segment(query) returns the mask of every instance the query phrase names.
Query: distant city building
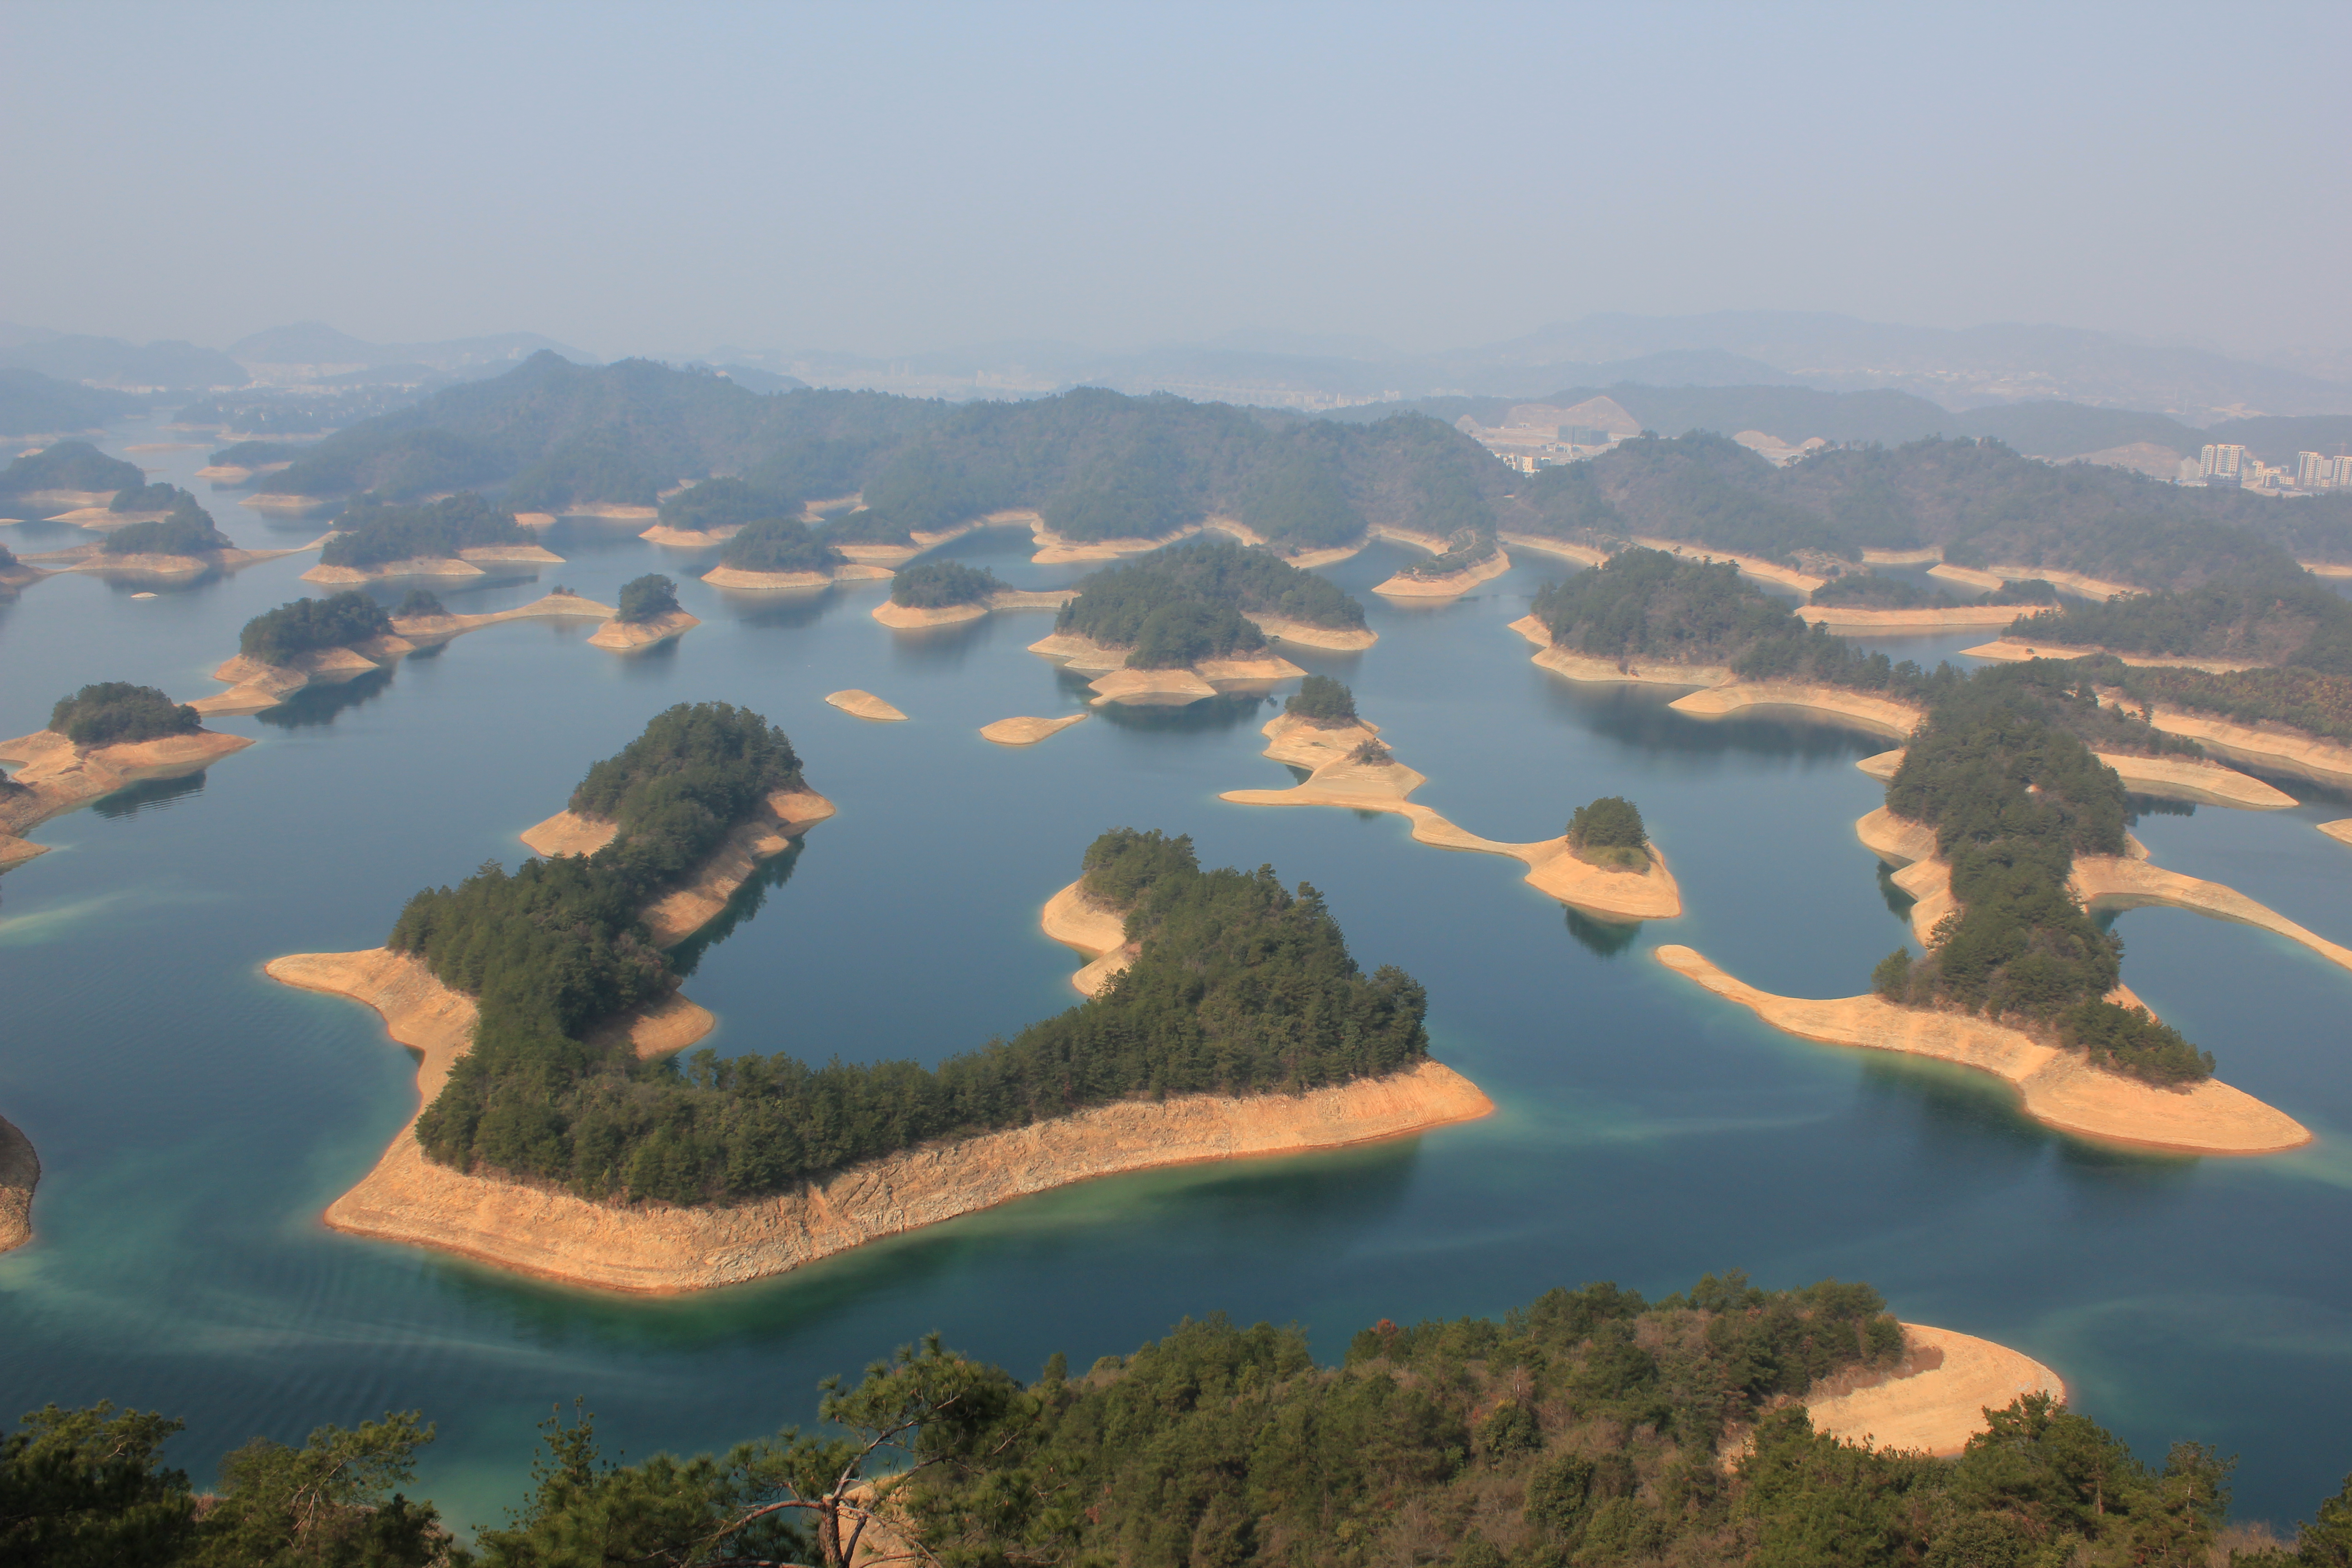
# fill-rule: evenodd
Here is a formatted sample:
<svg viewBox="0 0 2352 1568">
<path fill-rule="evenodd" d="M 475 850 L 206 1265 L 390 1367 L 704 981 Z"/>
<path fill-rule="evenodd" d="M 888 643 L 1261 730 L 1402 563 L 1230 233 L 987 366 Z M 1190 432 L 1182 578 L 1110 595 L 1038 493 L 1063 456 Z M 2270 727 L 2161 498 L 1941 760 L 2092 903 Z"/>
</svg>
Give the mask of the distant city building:
<svg viewBox="0 0 2352 1568">
<path fill-rule="evenodd" d="M 2210 483 L 2217 480 L 2226 484 L 2241 482 L 2248 477 L 2245 471 L 2248 456 L 2247 447 L 2235 444 L 2210 444 L 2203 447 L 2200 462 L 2200 476 Z"/>
</svg>

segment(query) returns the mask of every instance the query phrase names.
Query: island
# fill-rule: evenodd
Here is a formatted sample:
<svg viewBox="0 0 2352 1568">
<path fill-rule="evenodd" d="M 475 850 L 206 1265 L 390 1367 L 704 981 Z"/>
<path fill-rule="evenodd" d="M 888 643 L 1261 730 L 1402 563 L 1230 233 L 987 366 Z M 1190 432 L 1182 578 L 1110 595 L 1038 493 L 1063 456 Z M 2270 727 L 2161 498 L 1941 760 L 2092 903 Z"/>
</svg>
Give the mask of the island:
<svg viewBox="0 0 2352 1568">
<path fill-rule="evenodd" d="M 679 605 L 673 580 L 660 574 L 647 574 L 625 584 L 620 591 L 616 615 L 588 639 L 590 646 L 623 652 L 637 651 L 667 642 L 701 623 Z"/>
<path fill-rule="evenodd" d="M 41 1173 L 36 1148 L 21 1131 L 5 1118 L 0 1118 L 0 1254 L 26 1245 L 32 1238 L 31 1205 Z"/>
<path fill-rule="evenodd" d="M 981 728 L 979 732 L 985 739 L 999 745 L 1016 747 L 1032 745 L 1086 720 L 1090 715 L 1081 712 L 1050 719 L 1042 717 L 1020 716 L 996 721 Z"/>
<path fill-rule="evenodd" d="M 2212 1079 L 2214 1059 L 2149 1013 L 2121 984 L 2119 945 L 2093 922 L 2089 908 L 2103 900 L 2164 900 L 2258 921 L 2270 911 L 2188 879 L 2119 868 L 2132 857 L 2124 783 L 2094 750 L 2161 752 L 2168 738 L 2101 703 L 2071 666 L 2045 662 L 1946 675 L 1888 787 L 1885 807 L 1857 826 L 1871 848 L 1905 868 L 1895 880 L 1915 901 L 1911 918 L 1926 955 L 1899 947 L 1873 971 L 1871 994 L 1820 1002 L 1774 996 L 1738 982 L 1686 948 L 1660 949 L 1659 960 L 1792 1034 L 1818 1040 L 1939 1057 L 1992 1072 L 2017 1086 L 2028 1115 L 2067 1131 L 2109 1140 L 2208 1152 L 2258 1153 L 2300 1146 L 2310 1134 L 2291 1118 Z"/>
<path fill-rule="evenodd" d="M 297 548 L 266 550 L 242 550 L 218 531 L 211 515 L 188 493 L 164 484 L 152 489 L 171 493 L 172 504 L 164 513 L 132 516 L 111 523 L 106 538 L 98 544 L 79 546 L 35 557 L 40 561 L 62 563 L 61 571 L 169 579 L 192 577 L 217 570 L 231 570 L 323 547 L 326 536 Z"/>
<path fill-rule="evenodd" d="M 728 530 L 717 565 L 700 577 L 707 584 L 726 589 L 752 590 L 823 588 L 837 581 L 887 579 L 891 574 L 887 567 L 852 562 L 799 518 L 769 516 L 746 522 Z"/>
<path fill-rule="evenodd" d="M 1335 585 L 1262 551 L 1226 543 L 1190 543 L 1091 574 L 1056 617 L 1055 633 L 1030 648 L 1078 672 L 1103 672 L 1092 684 L 1099 702 L 1184 704 L 1232 689 L 1258 688 L 1306 673 L 1271 651 L 1268 634 L 1254 616 L 1332 637 L 1328 646 L 1367 638 L 1361 606 Z"/>
<path fill-rule="evenodd" d="M 681 548 L 705 548 L 726 542 L 755 521 L 776 519 L 800 520 L 803 510 L 802 503 L 778 490 L 731 475 L 709 479 L 661 498 L 657 509 L 658 521 L 640 533 L 640 537 L 660 545 Z"/>
<path fill-rule="evenodd" d="M 1385 597 L 1411 600 L 1452 601 L 1479 584 L 1509 572 L 1512 563 L 1491 526 L 1473 525 L 1442 537 L 1391 527 L 1372 529 L 1372 535 L 1412 543 L 1432 552 L 1432 560 L 1404 568 L 1371 589 Z"/>
<path fill-rule="evenodd" d="M 471 491 L 410 507 L 389 505 L 368 496 L 353 502 L 336 518 L 319 565 L 303 574 L 303 581 L 339 585 L 404 577 L 467 578 L 484 575 L 484 563 L 561 564 L 564 559 L 543 548 L 512 512 Z"/>
<path fill-rule="evenodd" d="M 2352 846 L 2352 818 L 2345 818 L 2317 825 L 2319 831 L 2343 843 Z"/>
<path fill-rule="evenodd" d="M 1351 691 L 1331 677 L 1307 676 L 1281 715 L 1263 727 L 1269 742 L 1263 755 L 1310 772 L 1307 779 L 1287 790 L 1229 790 L 1219 798 L 1237 804 L 1276 805 L 1318 805 L 1390 813 L 1408 818 L 1414 840 L 1444 848 L 1508 856 L 1529 866 L 1524 880 L 1561 902 L 1612 922 L 1675 918 L 1683 912 L 1677 886 L 1630 802 L 1613 796 L 1577 808 L 1567 832 L 1558 838 L 1525 844 L 1489 840 L 1468 832 L 1407 797 L 1427 779 L 1395 758 L 1374 727 L 1357 716 Z"/>
<path fill-rule="evenodd" d="M 122 682 L 90 684 L 55 703 L 47 729 L 0 742 L 0 761 L 19 765 L 15 775 L 0 779 L 0 871 L 46 853 L 48 847 L 29 843 L 21 835 L 38 823 L 142 780 L 180 778 L 201 773 L 214 762 L 253 744 L 251 739 L 205 731 L 195 708 L 173 703 L 158 689 Z"/>
<path fill-rule="evenodd" d="M 86 440 L 69 439 L 54 443 L 38 451 L 19 455 L 0 470 L 0 513 L 45 518 L 76 509 L 104 509 L 124 489 L 139 490 L 147 484 L 145 474 L 136 464 L 108 457 Z"/>
<path fill-rule="evenodd" d="M 904 721 L 908 716 L 893 705 L 866 690 L 849 689 L 829 694 L 823 700 L 829 705 L 860 718 L 877 721 Z"/>
<path fill-rule="evenodd" d="M 24 563 L 5 546 L 0 546 L 0 589 L 12 592 L 50 574 L 47 571 Z"/>
<path fill-rule="evenodd" d="M 987 569 L 975 569 L 961 562 L 944 559 L 908 565 L 894 574 L 889 600 L 870 612 L 875 619 L 895 629 L 910 630 L 961 624 L 981 618 L 998 610 L 1059 609 L 1076 597 L 1078 590 L 1023 591 L 1008 588 Z"/>
<path fill-rule="evenodd" d="M 279 958 L 268 970 L 283 983 L 362 999 L 383 1014 L 394 1037 L 423 1052 L 423 1108 L 367 1178 L 327 1210 L 331 1226 L 608 1289 L 673 1293 L 758 1279 L 884 1237 L 1079 1179 L 1190 1161 L 1301 1152 L 1421 1131 L 1491 1110 L 1483 1094 L 1428 1057 L 1422 988 L 1397 970 L 1361 974 L 1313 890 L 1288 891 L 1269 872 L 1202 871 L 1188 839 L 1117 829 L 1089 847 L 1084 868 L 1093 895 L 1123 915 L 1137 948 L 1124 978 L 1098 998 L 930 1070 L 908 1062 L 813 1068 L 786 1056 L 697 1057 L 685 1072 L 667 1063 L 709 1030 L 709 1016 L 679 999 L 661 943 L 681 939 L 687 920 L 646 920 L 781 795 L 807 795 L 790 743 L 755 713 L 705 703 L 670 710 L 620 754 L 592 767 L 568 808 L 531 835 L 586 850 L 481 870 L 457 889 L 426 889 L 408 903 L 383 950 Z M 826 1110 L 845 1097 L 875 1111 L 845 1122 Z"/>
</svg>

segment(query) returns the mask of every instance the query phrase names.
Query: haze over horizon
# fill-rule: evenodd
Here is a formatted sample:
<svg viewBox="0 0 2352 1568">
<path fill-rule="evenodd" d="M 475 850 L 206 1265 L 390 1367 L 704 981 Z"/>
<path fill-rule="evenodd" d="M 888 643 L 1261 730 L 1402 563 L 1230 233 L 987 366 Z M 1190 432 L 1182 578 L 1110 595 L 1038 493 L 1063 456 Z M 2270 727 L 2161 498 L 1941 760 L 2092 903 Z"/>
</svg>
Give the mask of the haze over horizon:
<svg viewBox="0 0 2352 1568">
<path fill-rule="evenodd" d="M 1968 26 L 1854 7 L 1528 8 L 1010 6 L 638 10 L 419 7 L 371 15 L 257 5 L 148 11 L 8 5 L 0 16 L 0 121 L 13 147 L 0 317 L 51 331 L 223 345 L 259 329 L 312 319 L 384 342 L 532 331 L 601 355 L 697 353 L 720 343 L 896 354 L 1031 340 L 1114 349 L 1175 342 L 1386 344 L 1407 355 L 1492 342 L 1589 315 L 1795 310 L 1933 327 L 2051 322 L 2340 374 L 2352 321 L 2339 271 L 2351 235 L 2352 115 L 2335 76 L 2352 51 L 2352 17 L 2340 7 L 2282 4 L 2227 29 L 2186 6 L 1973 9 Z"/>
</svg>

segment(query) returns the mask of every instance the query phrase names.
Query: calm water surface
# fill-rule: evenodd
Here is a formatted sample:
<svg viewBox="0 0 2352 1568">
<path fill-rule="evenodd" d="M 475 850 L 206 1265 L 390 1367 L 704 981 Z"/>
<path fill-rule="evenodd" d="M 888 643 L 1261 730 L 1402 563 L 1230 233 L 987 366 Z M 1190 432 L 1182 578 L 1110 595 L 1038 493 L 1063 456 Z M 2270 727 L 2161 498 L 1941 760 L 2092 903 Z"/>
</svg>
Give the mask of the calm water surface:
<svg viewBox="0 0 2352 1568">
<path fill-rule="evenodd" d="M 202 1478 L 236 1443 L 419 1406 L 441 1425 L 419 1485 L 458 1523 L 496 1521 L 525 1487 L 535 1420 L 581 1394 L 627 1453 L 715 1447 L 810 1416 L 814 1384 L 929 1331 L 1026 1375 L 1057 1348 L 1081 1365 L 1207 1311 L 1304 1324 L 1329 1358 L 1368 1321 L 1498 1312 L 1552 1286 L 1605 1278 L 1656 1294 L 1728 1267 L 1779 1287 L 1832 1275 L 1872 1280 L 1902 1315 L 2012 1343 L 2061 1370 L 2081 1407 L 2151 1456 L 2184 1436 L 2242 1454 L 2242 1513 L 2305 1514 L 2352 1466 L 2352 1045 L 2345 1028 L 2352 976 L 2267 933 L 2164 910 L 2122 915 L 2129 983 L 2221 1059 L 2223 1076 L 2316 1130 L 2312 1149 L 2260 1162 L 2147 1157 L 2082 1144 L 2024 1121 L 1989 1079 L 1788 1039 L 1654 964 L 1650 949 L 1677 940 L 1775 991 L 1846 995 L 1906 934 L 1898 903 L 1851 826 L 1882 795 L 1852 763 L 1886 742 L 1823 723 L 1685 721 L 1658 691 L 1580 688 L 1544 676 L 1507 626 L 1553 568 L 1537 561 L 1447 607 L 1393 609 L 1364 592 L 1404 558 L 1381 546 L 1330 573 L 1364 600 L 1381 643 L 1362 656 L 1291 656 L 1341 678 L 1427 784 L 1415 797 L 1489 837 L 1550 837 L 1574 805 L 1608 793 L 1636 798 L 1684 887 L 1687 916 L 1631 930 L 1583 921 L 1522 884 L 1516 863 L 1412 844 L 1402 818 L 1224 805 L 1220 790 L 1282 785 L 1249 700 L 1099 716 L 1028 751 L 991 747 L 975 731 L 995 718 L 1078 710 L 1084 689 L 1025 649 L 1047 618 L 1015 615 L 912 638 L 873 623 L 874 586 L 787 605 L 719 595 L 693 579 L 707 557 L 656 550 L 624 526 L 572 521 L 549 540 L 566 565 L 437 592 L 463 612 L 521 604 L 559 582 L 605 600 L 639 572 L 669 569 L 703 626 L 668 647 L 629 659 L 585 647 L 586 626 L 507 625 L 268 715 L 217 722 L 260 742 L 196 780 L 132 791 L 35 831 L 57 850 L 0 880 L 0 1110 L 29 1133 L 45 1162 L 33 1246 L 0 1259 L 0 1409 L 110 1398 L 185 1416 L 174 1459 Z M 692 953 L 688 993 L 720 1016 L 717 1049 L 935 1060 L 1067 1005 L 1075 955 L 1041 936 L 1035 914 L 1098 831 L 1122 823 L 1192 833 L 1208 864 L 1272 865 L 1324 890 L 1362 963 L 1400 963 L 1429 986 L 1435 1051 L 1497 1100 L 1487 1121 L 1356 1152 L 1139 1174 L 1039 1196 L 747 1288 L 654 1302 L 572 1291 L 322 1230 L 317 1212 L 368 1168 L 413 1107 L 413 1064 L 362 1008 L 268 983 L 258 965 L 277 953 L 376 945 L 410 891 L 524 853 L 515 837 L 666 705 L 712 698 L 749 704 L 782 724 L 840 811 L 745 896 L 731 929 Z M 58 694 L 108 678 L 203 696 L 245 619 L 303 590 L 298 556 L 134 601 L 132 588 L 68 575 L 0 602 L 0 735 L 38 729 Z M 2312 829 L 2352 804 L 2284 779 L 2296 810 L 2147 815 L 2137 828 L 2162 865 L 2231 883 L 2338 941 L 2352 937 L 2352 854 Z M 1031 567 L 1022 535 L 995 532 L 955 550 L 1024 586 L 1073 581 L 1079 569 Z M 241 545 L 301 543 L 318 524 L 273 520 L 194 485 Z M 873 689 L 911 718 L 874 726 L 824 707 L 824 692 Z M 137 457 L 183 484 L 205 459 L 194 448 Z M 19 552 L 80 541 L 76 530 L 0 530 Z M 1932 663 L 1973 635 L 1886 645 Z M 141 422 L 117 427 L 109 447 L 185 437 Z"/>
</svg>

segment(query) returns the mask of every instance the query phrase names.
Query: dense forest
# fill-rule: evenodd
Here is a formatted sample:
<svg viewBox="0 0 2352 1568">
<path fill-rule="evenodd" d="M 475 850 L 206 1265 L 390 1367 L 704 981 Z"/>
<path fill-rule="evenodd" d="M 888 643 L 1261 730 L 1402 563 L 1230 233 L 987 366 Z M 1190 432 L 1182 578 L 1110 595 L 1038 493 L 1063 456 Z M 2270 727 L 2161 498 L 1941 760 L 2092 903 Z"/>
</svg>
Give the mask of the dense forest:
<svg viewBox="0 0 2352 1568">
<path fill-rule="evenodd" d="M 2116 689 L 2129 705 L 2138 710 L 2159 704 L 2204 712 L 2248 724 L 2276 723 L 2339 741 L 2352 742 L 2352 677 L 2293 668 L 2263 668 L 2219 674 L 2187 668 L 2128 667 L 2116 658 L 2078 660 L 2079 666 L 2104 688 Z"/>
<path fill-rule="evenodd" d="M 1959 908 L 1931 934 L 1927 956 L 1916 962 L 1901 948 L 1877 968 L 1873 984 L 1880 994 L 1901 1005 L 1950 1007 L 2047 1030 L 2102 1065 L 2161 1085 L 2210 1077 L 2213 1059 L 2145 1012 L 2104 1000 L 2120 980 L 2121 940 L 2099 929 L 2068 888 L 2075 854 L 2124 855 L 2129 808 L 2121 780 L 2092 752 L 2110 736 L 2130 736 L 2142 750 L 2191 749 L 2100 704 L 2093 681 L 2068 662 L 2038 660 L 1984 669 L 1943 688 L 1912 737 L 1885 799 L 1890 812 L 1932 826 Z"/>
<path fill-rule="evenodd" d="M 1861 560 L 1863 549 L 1941 547 L 1946 560 L 1963 566 L 2021 563 L 2152 588 L 2190 588 L 2210 578 L 2247 572 L 2292 573 L 2296 556 L 2352 562 L 2352 498 L 2269 499 L 2227 489 L 2186 489 L 2111 468 L 2038 462 L 1991 440 L 1921 440 L 1905 446 L 1827 448 L 1782 469 L 1722 436 L 1699 431 L 1670 439 L 1648 437 L 1623 442 L 1590 461 L 1546 469 L 1525 482 L 1503 514 L 1504 527 L 1604 546 L 1635 536 L 1663 537 L 1826 571 Z"/>
<path fill-rule="evenodd" d="M 302 654 L 336 647 L 348 647 L 392 633 L 390 618 L 378 603 L 358 591 L 345 591 L 322 599 L 307 597 L 291 601 L 248 621 L 240 633 L 240 653 L 267 664 L 280 665 Z"/>
<path fill-rule="evenodd" d="M 68 440 L 56 443 L 37 453 L 14 458 L 0 473 L 0 505 L 29 493 L 50 490 L 69 490 L 114 493 L 145 486 L 145 474 L 133 463 L 108 457 L 86 441 Z"/>
<path fill-rule="evenodd" d="M 804 507 L 802 499 L 734 477 L 721 477 L 703 480 L 662 499 L 657 510 L 663 526 L 688 531 L 713 531 L 722 528 L 738 527 L 763 519 L 800 518 Z"/>
<path fill-rule="evenodd" d="M 2280 573 L 2221 574 L 2189 589 L 2162 591 L 2094 604 L 2074 604 L 2018 621 L 2006 636 L 2128 654 L 2211 658 L 2293 666 L 2341 676 L 2352 676 L 2352 604 L 2305 572 L 2291 568 Z"/>
<path fill-rule="evenodd" d="M 258 1438 L 229 1456 L 207 1501 L 160 1452 L 181 1424 L 139 1411 L 46 1407 L 0 1440 L 0 1552 L 28 1568 L 135 1562 L 159 1568 L 587 1568 L 591 1564 L 839 1568 L 875 1545 L 863 1488 L 895 1474 L 898 1525 L 940 1568 L 2201 1568 L 2225 1552 L 2235 1568 L 2346 1568 L 2352 1563 L 2352 1477 L 2289 1542 L 2226 1525 L 2233 1460 L 2186 1440 L 2149 1464 L 2090 1419 L 2042 1394 L 2014 1399 L 1952 1460 L 1850 1443 L 1813 1430 L 1802 1396 L 1904 1371 L 1902 1330 L 1869 1285 L 1834 1281 L 1767 1291 L 1733 1270 L 1654 1302 L 1608 1282 L 1550 1290 L 1503 1318 L 1372 1324 L 1355 1334 L 1339 1365 L 1319 1365 L 1303 1331 L 1209 1316 L 1077 1373 L 1057 1352 L 1028 1384 L 929 1339 L 823 1387 L 814 1431 L 789 1428 L 722 1455 L 622 1461 L 604 1453 L 591 1413 L 548 1419 L 530 1490 L 467 1549 L 453 1541 L 434 1506 L 402 1495 L 434 1430 L 414 1411 L 350 1428 L 320 1426 L 299 1448 Z"/>
<path fill-rule="evenodd" d="M 950 558 L 913 563 L 893 574 L 890 602 L 907 608 L 935 609 L 967 604 L 985 604 L 1005 586 L 990 570 L 974 568 Z"/>
<path fill-rule="evenodd" d="M 215 454 L 215 461 L 254 467 L 282 460 L 291 465 L 260 481 L 263 491 L 325 497 L 370 492 L 398 501 L 446 490 L 503 485 L 505 505 L 550 511 L 598 501 L 651 505 L 670 485 L 724 473 L 750 490 L 789 500 L 862 493 L 862 507 L 833 525 L 836 541 L 906 543 L 911 531 L 938 531 L 999 510 L 1035 507 L 1053 529 L 1075 540 L 1160 536 L 1213 515 L 1233 515 L 1284 551 L 1346 544 L 1376 522 L 1450 537 L 1467 531 L 1490 540 L 1510 471 L 1459 431 L 1413 414 L 1365 427 L 1162 396 L 1134 398 L 1092 387 L 1027 402 L 951 404 L 812 388 L 760 395 L 722 376 L 638 361 L 581 368 L 546 353 L 502 376 L 454 387 L 305 446 L 247 442 Z M 698 515 L 691 502 L 664 521 Z"/>
<path fill-rule="evenodd" d="M 124 488 L 115 494 L 110 502 L 108 510 L 114 512 L 171 510 L 184 492 L 166 481 Z"/>
<path fill-rule="evenodd" d="M 89 685 L 54 704 L 47 729 L 67 736 L 76 746 L 95 747 L 147 741 L 173 735 L 195 733 L 201 718 L 192 706 L 175 704 L 159 689 L 114 680 Z"/>
<path fill-rule="evenodd" d="M 787 1055 L 640 1063 L 625 1047 L 586 1043 L 599 1022 L 666 994 L 677 980 L 646 937 L 637 911 L 691 867 L 796 760 L 758 716 L 709 705 L 670 710 L 626 753 L 591 771 L 572 809 L 620 821 L 621 834 L 597 855 L 528 861 L 511 876 L 491 863 L 458 888 L 420 891 L 403 912 L 389 945 L 421 956 L 445 983 L 480 999 L 476 1042 L 415 1128 L 427 1155 L 446 1164 L 560 1182 L 583 1195 L 688 1204 L 741 1200 L 924 1142 L 1027 1123 L 1134 1095 L 1288 1092 L 1396 1071 L 1426 1053 L 1422 988 L 1394 968 L 1361 975 L 1318 893 L 1286 889 L 1270 871 L 1201 870 L 1189 839 L 1118 829 L 1089 847 L 1083 868 L 1089 890 L 1127 917 L 1140 956 L 1110 987 L 1080 1006 L 927 1069 L 908 1060 L 814 1067 Z"/>
<path fill-rule="evenodd" d="M 102 555 L 155 554 L 195 556 L 233 548 L 233 542 L 218 531 L 211 515 L 187 492 L 173 489 L 169 514 L 162 519 L 130 523 L 111 531 L 100 546 Z"/>
<path fill-rule="evenodd" d="M 720 566 L 742 571 L 778 574 L 829 574 L 845 559 L 797 516 L 770 515 L 747 522 L 722 544 L 719 559 Z"/>
<path fill-rule="evenodd" d="M 1364 626 L 1363 607 L 1328 580 L 1294 567 L 1267 551 L 1223 542 L 1194 542 L 1093 574 L 1080 583 L 1080 595 L 1059 611 L 1055 631 L 1087 637 L 1108 647 L 1131 648 L 1127 663 L 1138 668 L 1179 668 L 1209 658 L 1255 653 L 1266 640 L 1248 616 L 1279 617 L 1327 627 L 1353 628 Z"/>
<path fill-rule="evenodd" d="M 1646 828 L 1636 804 L 1624 796 L 1604 796 L 1574 809 L 1564 834 L 1570 849 L 1591 863 L 1639 872 L 1647 869 L 1651 859 Z"/>
<path fill-rule="evenodd" d="M 674 580 L 661 574 L 646 574 L 624 584 L 617 596 L 616 619 L 625 624 L 642 624 L 656 620 L 680 610 Z"/>
<path fill-rule="evenodd" d="M 1304 678 L 1297 691 L 1286 700 L 1285 713 L 1321 729 L 1343 729 L 1356 726 L 1360 721 L 1351 689 L 1332 677 L 1311 673 Z"/>
<path fill-rule="evenodd" d="M 492 503 L 478 493 L 466 492 L 431 502 L 403 506 L 387 505 L 372 495 L 355 500 L 333 521 L 337 531 L 321 550 L 321 564 L 362 568 L 415 559 L 455 558 L 466 548 L 533 543 L 533 535 L 516 521 L 513 510 Z"/>
</svg>

